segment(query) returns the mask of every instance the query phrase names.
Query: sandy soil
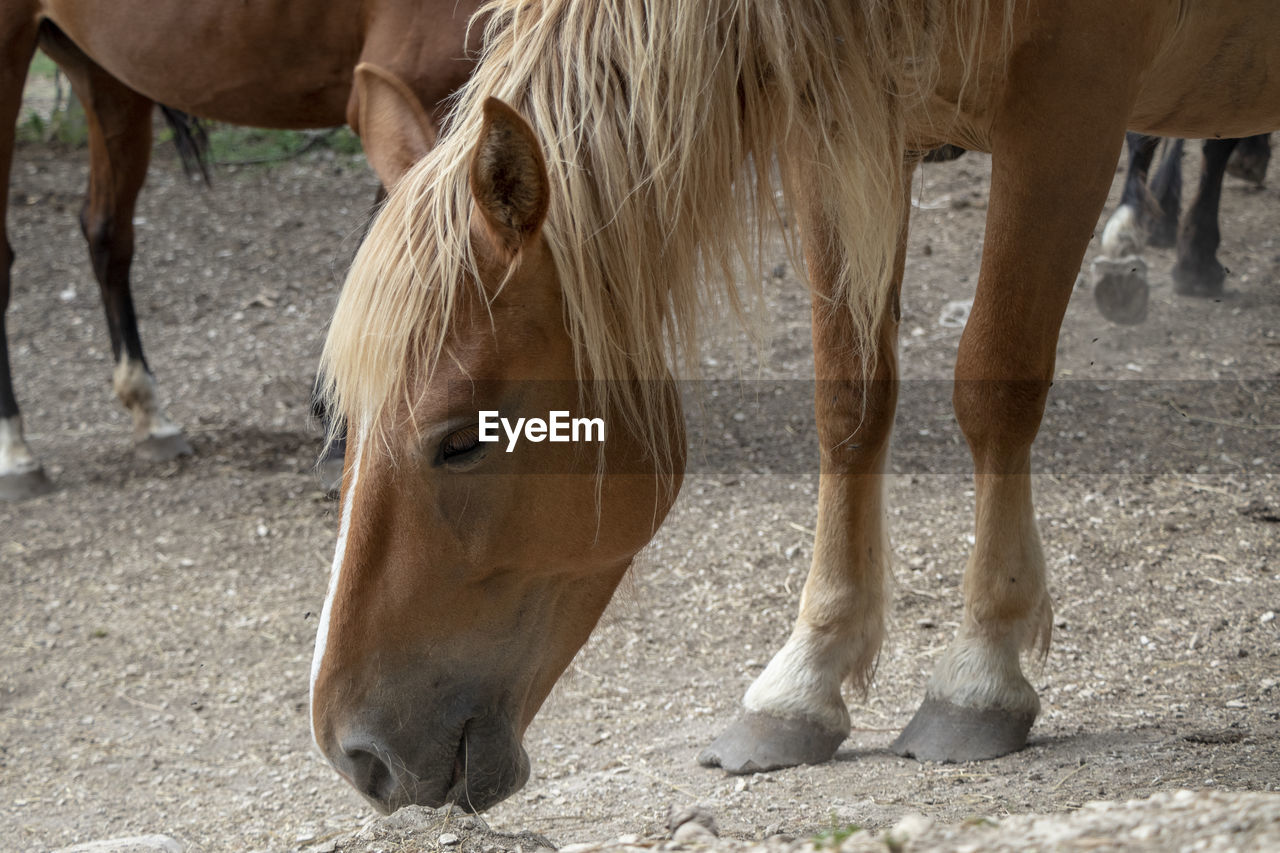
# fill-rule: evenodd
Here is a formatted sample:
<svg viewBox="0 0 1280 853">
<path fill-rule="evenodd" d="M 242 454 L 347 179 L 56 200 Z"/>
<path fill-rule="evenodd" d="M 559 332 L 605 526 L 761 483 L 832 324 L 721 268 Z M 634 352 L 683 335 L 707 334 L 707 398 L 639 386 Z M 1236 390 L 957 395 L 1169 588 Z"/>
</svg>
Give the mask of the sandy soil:
<svg viewBox="0 0 1280 853">
<path fill-rule="evenodd" d="M 1215 302 L 1173 297 L 1167 282 L 1170 252 L 1149 253 L 1156 284 L 1149 320 L 1140 328 L 1119 328 L 1100 318 L 1083 287 L 1068 311 L 1036 488 L 1057 616 L 1053 652 L 1029 670 L 1046 708 L 1027 750 L 997 761 L 963 766 L 920 765 L 885 750 L 920 698 L 927 673 L 960 618 L 959 579 L 971 529 L 972 493 L 945 386 L 960 330 L 939 323 L 950 301 L 971 298 L 980 250 L 988 161 L 975 156 L 926 170 L 913 229 L 903 320 L 904 387 L 891 515 L 897 565 L 891 635 L 869 696 L 848 695 L 856 728 L 832 763 L 739 779 L 697 767 L 693 756 L 735 715 L 738 698 L 788 632 L 810 553 L 816 481 L 805 387 L 809 360 L 807 295 L 783 255 L 769 287 L 772 323 L 758 364 L 728 335 L 707 347 L 705 373 L 723 379 L 696 418 L 692 472 L 678 506 L 600 629 L 534 723 L 527 739 L 535 774 L 525 789 L 485 816 L 492 829 L 561 843 L 663 835 L 669 808 L 705 802 L 727 837 L 815 836 L 837 823 L 882 829 L 915 811 L 947 823 L 1010 813 L 1071 811 L 1090 799 L 1128 799 L 1180 788 L 1267 791 L 1280 785 L 1280 582 L 1280 479 L 1274 450 L 1280 417 L 1280 181 L 1259 190 L 1228 180 L 1222 258 L 1231 271 L 1226 298 Z M 135 291 L 148 354 L 174 417 L 190 430 L 195 458 L 151 466 L 132 460 L 127 417 L 110 396 L 107 334 L 75 219 L 86 174 L 84 153 L 19 150 L 11 194 L 15 292 L 7 323 L 29 436 L 60 490 L 34 502 L 0 507 L 0 593 L 7 604 L 0 650 L 0 849 L 45 850 L 92 839 L 163 832 L 198 850 L 291 850 L 330 843 L 363 826 L 372 813 L 316 755 L 307 730 L 306 677 L 337 522 L 310 469 L 319 443 L 306 403 L 321 335 L 375 186 L 359 164 L 318 156 L 263 170 L 220 171 L 212 193 L 190 188 L 162 151 L 140 206 Z M 428 850 L 451 825 L 475 851 L 498 845 L 475 825 L 444 815 L 414 836 Z"/>
</svg>

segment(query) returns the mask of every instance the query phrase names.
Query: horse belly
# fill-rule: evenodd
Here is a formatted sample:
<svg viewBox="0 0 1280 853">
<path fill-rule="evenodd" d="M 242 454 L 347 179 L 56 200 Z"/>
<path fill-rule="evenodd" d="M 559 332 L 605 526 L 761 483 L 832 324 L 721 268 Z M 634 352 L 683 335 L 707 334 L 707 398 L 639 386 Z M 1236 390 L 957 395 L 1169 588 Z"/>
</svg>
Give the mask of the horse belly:
<svg viewBox="0 0 1280 853">
<path fill-rule="evenodd" d="M 1220 2 L 1187 2 L 1184 18 L 1168 44 L 1145 75 L 1136 109 L 1129 124 L 1131 128 L 1148 134 L 1198 138 L 1247 136 L 1280 128 L 1280 15 L 1276 15 L 1274 0 L 1224 0 Z"/>
<path fill-rule="evenodd" d="M 152 99 L 206 118 L 265 127 L 314 127 L 344 124 L 353 69 L 359 55 L 361 26 L 358 1 L 301 3 L 288 0 L 255 0 L 251 3 L 191 3 L 187 0 L 114 0 L 109 5 L 89 0 L 51 0 L 45 4 L 46 17 L 63 30 L 89 57 L 125 84 Z"/>
</svg>

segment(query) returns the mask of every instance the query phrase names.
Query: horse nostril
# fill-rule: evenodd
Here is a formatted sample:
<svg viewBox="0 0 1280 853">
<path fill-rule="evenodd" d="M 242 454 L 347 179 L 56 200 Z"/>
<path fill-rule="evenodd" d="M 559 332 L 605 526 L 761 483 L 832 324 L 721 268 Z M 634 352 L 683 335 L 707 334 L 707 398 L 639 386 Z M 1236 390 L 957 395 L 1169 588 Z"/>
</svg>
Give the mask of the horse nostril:
<svg viewBox="0 0 1280 853">
<path fill-rule="evenodd" d="M 390 767 L 373 752 L 363 748 L 343 748 L 350 780 L 357 790 L 389 811 L 395 808 L 392 802 L 396 794 L 396 783 Z"/>
</svg>

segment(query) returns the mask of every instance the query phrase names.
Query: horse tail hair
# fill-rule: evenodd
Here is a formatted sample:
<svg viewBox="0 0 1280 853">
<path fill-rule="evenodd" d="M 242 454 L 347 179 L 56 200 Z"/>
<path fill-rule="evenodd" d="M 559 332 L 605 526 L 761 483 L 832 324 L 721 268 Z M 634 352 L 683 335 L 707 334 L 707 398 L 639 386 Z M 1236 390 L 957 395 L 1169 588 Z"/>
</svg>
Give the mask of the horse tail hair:
<svg viewBox="0 0 1280 853">
<path fill-rule="evenodd" d="M 182 163 L 184 171 L 190 180 L 202 182 L 207 187 L 212 185 L 209 170 L 209 137 L 205 126 L 199 118 L 173 108 L 160 104 L 160 110 L 173 134 L 173 141 Z"/>
</svg>

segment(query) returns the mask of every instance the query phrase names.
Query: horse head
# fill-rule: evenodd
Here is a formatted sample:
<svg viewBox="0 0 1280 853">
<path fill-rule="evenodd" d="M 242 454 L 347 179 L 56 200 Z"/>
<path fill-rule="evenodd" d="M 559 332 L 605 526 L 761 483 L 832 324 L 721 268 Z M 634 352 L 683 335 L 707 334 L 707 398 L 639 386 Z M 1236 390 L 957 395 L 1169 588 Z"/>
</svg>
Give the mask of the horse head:
<svg viewBox="0 0 1280 853">
<path fill-rule="evenodd" d="M 555 265 L 543 233 L 551 187 L 534 132 L 511 108 L 493 98 L 485 103 L 466 173 L 466 281 L 432 281 L 434 245 L 408 249 L 407 236 L 439 182 L 406 180 L 395 190 L 352 267 L 327 348 L 330 377 L 351 427 L 342 492 L 340 533 L 312 669 L 312 727 L 317 744 L 334 767 L 380 810 L 451 802 L 478 811 L 508 796 L 526 781 L 530 764 L 521 744 L 526 727 L 595 625 L 636 553 L 649 541 L 674 501 L 683 469 L 683 435 L 674 388 L 668 380 L 660 392 L 670 409 L 663 444 L 673 450 L 662 459 L 581 375 Z M 583 411 L 603 421 L 603 442 L 539 440 L 526 428 L 524 441 L 511 438 L 509 424 Z M 357 399 L 389 372 L 368 354 L 394 337 L 387 351 L 402 351 L 401 382 L 386 391 L 375 415 Z M 443 317 L 435 326 L 398 326 L 416 295 Z M 492 442 L 494 412 L 509 426 Z"/>
</svg>

